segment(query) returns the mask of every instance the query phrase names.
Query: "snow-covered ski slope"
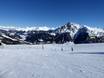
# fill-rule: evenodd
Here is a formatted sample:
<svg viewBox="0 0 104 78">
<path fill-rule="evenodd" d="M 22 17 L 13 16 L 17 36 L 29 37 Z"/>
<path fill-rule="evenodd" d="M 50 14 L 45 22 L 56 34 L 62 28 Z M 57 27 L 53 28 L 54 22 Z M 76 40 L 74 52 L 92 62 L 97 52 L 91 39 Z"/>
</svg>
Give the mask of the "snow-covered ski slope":
<svg viewBox="0 0 104 78">
<path fill-rule="evenodd" d="M 78 45 L 66 43 L 67 44 L 56 44 L 38 45 L 8 45 L 0 46 L 0 78 L 104 78 L 104 44 L 82 44 Z"/>
</svg>

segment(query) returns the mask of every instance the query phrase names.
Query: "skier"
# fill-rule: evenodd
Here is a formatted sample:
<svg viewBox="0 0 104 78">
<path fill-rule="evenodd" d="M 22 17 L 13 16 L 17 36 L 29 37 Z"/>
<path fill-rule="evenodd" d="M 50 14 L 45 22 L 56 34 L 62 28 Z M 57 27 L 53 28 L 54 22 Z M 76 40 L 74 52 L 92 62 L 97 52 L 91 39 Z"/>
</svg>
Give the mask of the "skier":
<svg viewBox="0 0 104 78">
<path fill-rule="evenodd" d="M 42 49 L 44 49 L 44 45 L 42 43 Z"/>
<path fill-rule="evenodd" d="M 1 39 L 0 41 L 0 47 L 2 44 Z"/>
<path fill-rule="evenodd" d="M 73 52 L 73 47 L 71 47 L 71 51 Z"/>
</svg>

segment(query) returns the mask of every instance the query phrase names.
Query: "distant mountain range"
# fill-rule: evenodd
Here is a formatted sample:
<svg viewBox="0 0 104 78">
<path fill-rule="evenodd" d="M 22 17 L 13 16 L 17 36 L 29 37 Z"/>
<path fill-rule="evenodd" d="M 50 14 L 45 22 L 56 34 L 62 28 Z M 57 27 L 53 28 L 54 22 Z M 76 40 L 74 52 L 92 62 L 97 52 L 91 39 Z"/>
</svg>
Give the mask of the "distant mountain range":
<svg viewBox="0 0 104 78">
<path fill-rule="evenodd" d="M 23 28 L 17 27 L 10 27 L 0 26 L 0 39 L 1 43 L 8 44 L 46 44 L 57 43 L 59 44 L 67 42 L 72 42 L 76 43 L 77 40 L 77 43 L 100 43 L 104 42 L 104 29 L 98 28 L 95 27 L 95 28 L 85 25 L 82 25 L 74 23 L 68 23 L 64 25 L 57 28 L 41 27 L 27 27 Z"/>
</svg>

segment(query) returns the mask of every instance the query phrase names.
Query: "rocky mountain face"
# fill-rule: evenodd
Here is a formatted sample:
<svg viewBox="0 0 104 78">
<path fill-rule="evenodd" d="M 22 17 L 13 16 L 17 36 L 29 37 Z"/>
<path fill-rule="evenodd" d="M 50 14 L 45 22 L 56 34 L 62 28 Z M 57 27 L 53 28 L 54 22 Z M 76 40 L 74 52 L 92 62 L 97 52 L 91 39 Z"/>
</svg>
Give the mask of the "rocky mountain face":
<svg viewBox="0 0 104 78">
<path fill-rule="evenodd" d="M 25 28 L 20 29 L 12 28 L 14 29 L 8 28 L 0 28 L 0 39 L 1 43 L 8 44 L 48 44 L 55 43 L 59 44 L 67 42 L 74 42 L 75 44 L 84 43 L 103 43 L 104 41 L 104 30 L 99 28 L 92 28 L 88 26 L 84 25 L 81 25 L 73 23 L 68 23 L 64 25 L 55 29 L 51 29 L 47 27 L 43 27 L 43 30 L 41 26 L 41 29 L 33 27 L 35 28 L 32 29 L 28 29 L 24 30 Z"/>
</svg>

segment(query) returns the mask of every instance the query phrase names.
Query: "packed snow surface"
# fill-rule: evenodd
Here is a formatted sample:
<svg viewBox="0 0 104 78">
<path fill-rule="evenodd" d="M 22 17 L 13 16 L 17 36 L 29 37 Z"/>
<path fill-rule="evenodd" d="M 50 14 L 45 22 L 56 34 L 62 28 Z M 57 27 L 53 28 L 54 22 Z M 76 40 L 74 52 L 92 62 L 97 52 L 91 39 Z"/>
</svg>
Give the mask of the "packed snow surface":
<svg viewBox="0 0 104 78">
<path fill-rule="evenodd" d="M 78 45 L 66 43 L 67 44 L 56 44 L 38 45 L 6 45 L 0 46 L 0 78 L 103 78 L 104 76 L 104 44 L 82 44 Z"/>
</svg>

